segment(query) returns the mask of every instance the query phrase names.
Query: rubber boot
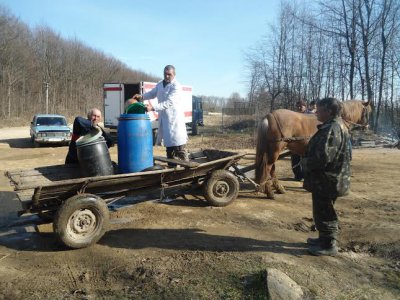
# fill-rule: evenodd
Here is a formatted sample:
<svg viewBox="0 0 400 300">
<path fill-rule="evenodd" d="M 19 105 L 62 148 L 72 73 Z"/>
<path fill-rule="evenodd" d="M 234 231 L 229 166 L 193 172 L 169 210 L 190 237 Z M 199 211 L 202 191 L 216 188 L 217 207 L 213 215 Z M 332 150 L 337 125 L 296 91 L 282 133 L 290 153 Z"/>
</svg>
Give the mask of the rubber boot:
<svg viewBox="0 0 400 300">
<path fill-rule="evenodd" d="M 308 238 L 307 240 L 307 244 L 311 246 L 314 246 L 319 244 L 320 242 L 320 238 Z"/>
<path fill-rule="evenodd" d="M 311 245 L 308 250 L 308 251 L 311 255 L 320 256 L 336 256 L 338 252 L 337 244 L 335 239 L 318 238 L 320 242 L 316 245 Z"/>
</svg>

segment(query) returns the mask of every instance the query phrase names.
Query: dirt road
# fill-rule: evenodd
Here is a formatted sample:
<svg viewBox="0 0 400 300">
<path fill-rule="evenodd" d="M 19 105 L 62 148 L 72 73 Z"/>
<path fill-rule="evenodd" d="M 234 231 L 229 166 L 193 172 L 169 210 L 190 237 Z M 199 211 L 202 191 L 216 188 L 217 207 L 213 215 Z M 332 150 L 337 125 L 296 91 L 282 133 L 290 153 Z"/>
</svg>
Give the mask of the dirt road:
<svg viewBox="0 0 400 300">
<path fill-rule="evenodd" d="M 278 161 L 277 172 L 288 192 L 283 195 L 277 195 L 276 200 L 268 200 L 252 191 L 248 185 L 243 185 L 239 198 L 232 204 L 223 208 L 210 207 L 201 199 L 178 199 L 167 204 L 147 201 L 112 213 L 112 228 L 97 244 L 89 248 L 77 250 L 67 250 L 55 242 L 51 224 L 37 225 L 38 219 L 31 216 L 17 219 L 18 202 L 5 177 L 0 175 L 0 202 L 1 218 L 0 237 L 0 299 L 48 299 L 141 298 L 250 299 L 265 296 L 265 268 L 274 267 L 284 272 L 317 299 L 400 299 L 400 201 L 398 195 L 400 183 L 400 151 L 396 149 L 354 149 L 352 165 L 353 174 L 351 194 L 337 201 L 341 230 L 339 238 L 340 254 L 336 257 L 314 257 L 307 254 L 305 240 L 316 233 L 311 232 L 311 196 L 301 188 L 301 182 L 291 181 L 290 160 Z M 0 132 L 0 171 L 59 164 L 63 163 L 68 147 L 31 148 L 27 128 L 2 128 Z M 191 138 L 190 147 L 206 144 L 202 137 Z M 117 160 L 117 148 L 112 148 L 112 159 Z M 156 153 L 163 154 L 163 148 L 157 148 Z"/>
</svg>

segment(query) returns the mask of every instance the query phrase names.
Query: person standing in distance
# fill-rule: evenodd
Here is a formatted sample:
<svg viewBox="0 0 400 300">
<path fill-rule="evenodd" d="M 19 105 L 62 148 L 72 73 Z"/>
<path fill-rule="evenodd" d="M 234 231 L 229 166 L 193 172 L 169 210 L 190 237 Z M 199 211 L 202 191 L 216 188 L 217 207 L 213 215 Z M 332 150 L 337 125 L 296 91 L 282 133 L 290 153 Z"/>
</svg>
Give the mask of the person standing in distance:
<svg viewBox="0 0 400 300">
<path fill-rule="evenodd" d="M 147 106 L 147 111 L 154 111 L 158 113 L 159 128 L 157 138 L 157 144 L 159 144 L 162 139 L 166 150 L 167 158 L 174 158 L 187 161 L 188 159 L 188 155 L 186 149 L 188 138 L 184 116 L 184 112 L 181 94 L 182 92 L 182 86 L 175 78 L 175 67 L 171 65 L 167 65 L 164 69 L 164 80 L 158 82 L 155 88 L 142 95 L 137 94 L 133 96 L 133 100 L 149 100 L 157 97 L 158 103 L 153 106 L 150 102 Z"/>
<path fill-rule="evenodd" d="M 317 107 L 316 114 L 317 118 L 322 124 L 318 125 L 318 131 L 311 139 L 307 147 L 305 156 L 302 160 L 302 164 L 305 177 L 304 182 L 304 188 L 308 191 L 312 193 L 312 199 L 313 217 L 319 236 L 317 239 L 310 238 L 306 241 L 310 246 L 308 250 L 312 255 L 329 255 L 333 256 L 337 254 L 338 217 L 334 208 L 335 200 L 339 197 L 348 194 L 350 185 L 350 164 L 349 133 L 341 118 L 342 105 L 336 98 L 326 98 L 317 102 Z"/>
<path fill-rule="evenodd" d="M 305 113 L 310 114 L 315 114 L 316 110 L 316 101 L 314 100 L 312 100 L 309 104 L 307 109 Z"/>
</svg>

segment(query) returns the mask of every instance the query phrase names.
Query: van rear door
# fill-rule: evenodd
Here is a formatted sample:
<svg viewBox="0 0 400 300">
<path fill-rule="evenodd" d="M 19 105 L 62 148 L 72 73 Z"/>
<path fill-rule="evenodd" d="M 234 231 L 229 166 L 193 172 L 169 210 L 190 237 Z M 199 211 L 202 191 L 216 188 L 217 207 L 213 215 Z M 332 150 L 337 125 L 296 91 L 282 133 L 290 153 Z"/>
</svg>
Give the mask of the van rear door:
<svg viewBox="0 0 400 300">
<path fill-rule="evenodd" d="M 104 108 L 104 127 L 112 129 L 116 129 L 118 125 L 118 119 L 123 110 L 122 103 L 122 99 L 124 99 L 124 95 L 123 84 L 117 83 L 105 83 L 103 86 Z"/>
</svg>

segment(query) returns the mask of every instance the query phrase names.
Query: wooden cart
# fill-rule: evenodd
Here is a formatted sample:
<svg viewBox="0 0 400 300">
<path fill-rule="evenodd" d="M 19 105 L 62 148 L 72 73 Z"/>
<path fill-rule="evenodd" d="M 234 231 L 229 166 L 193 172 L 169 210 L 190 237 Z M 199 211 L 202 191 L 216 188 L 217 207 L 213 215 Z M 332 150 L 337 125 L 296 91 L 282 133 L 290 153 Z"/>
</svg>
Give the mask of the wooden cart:
<svg viewBox="0 0 400 300">
<path fill-rule="evenodd" d="M 205 198 L 213 206 L 226 206 L 237 198 L 239 187 L 238 177 L 244 176 L 237 167 L 237 162 L 246 154 L 215 150 L 205 150 L 190 154 L 190 161 L 186 162 L 162 157 L 154 157 L 156 162 L 175 164 L 174 167 L 162 167 L 158 170 L 134 173 L 81 178 L 79 166 L 61 165 L 37 168 L 30 170 L 7 171 L 6 175 L 14 186 L 23 207 L 19 214 L 33 213 L 43 217 L 52 218 L 54 231 L 62 243 L 71 248 L 79 248 L 86 247 L 97 242 L 106 232 L 109 221 L 109 211 L 107 205 L 118 197 L 145 194 L 158 189 L 162 195 L 167 191 L 172 189 L 177 193 L 185 187 L 195 187 L 202 186 Z"/>
</svg>

